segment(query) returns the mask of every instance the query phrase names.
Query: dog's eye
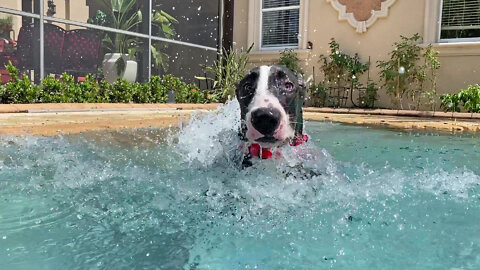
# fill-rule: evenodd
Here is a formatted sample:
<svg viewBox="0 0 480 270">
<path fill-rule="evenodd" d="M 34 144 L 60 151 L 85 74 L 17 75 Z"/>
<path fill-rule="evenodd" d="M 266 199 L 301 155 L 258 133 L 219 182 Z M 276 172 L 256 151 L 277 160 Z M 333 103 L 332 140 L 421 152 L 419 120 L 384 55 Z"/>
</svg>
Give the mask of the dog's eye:
<svg viewBox="0 0 480 270">
<path fill-rule="evenodd" d="M 294 90 L 294 86 L 293 83 L 289 82 L 286 82 L 285 85 L 285 90 L 286 92 L 290 92 Z"/>
<path fill-rule="evenodd" d="M 250 83 L 246 83 L 244 86 L 244 90 L 248 92 L 251 92 L 253 88 L 253 87 Z"/>
</svg>

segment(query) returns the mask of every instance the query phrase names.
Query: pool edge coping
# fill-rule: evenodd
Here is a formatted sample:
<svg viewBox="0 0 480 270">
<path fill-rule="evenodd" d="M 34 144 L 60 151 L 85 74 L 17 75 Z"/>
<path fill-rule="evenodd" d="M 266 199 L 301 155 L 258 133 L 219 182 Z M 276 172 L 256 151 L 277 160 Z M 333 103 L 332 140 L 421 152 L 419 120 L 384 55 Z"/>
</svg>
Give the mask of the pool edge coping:
<svg viewBox="0 0 480 270">
<path fill-rule="evenodd" d="M 124 129 L 173 127 L 186 124 L 194 112 L 205 112 L 217 109 L 222 104 L 218 103 L 206 104 L 129 104 L 107 103 L 59 103 L 55 104 L 0 104 L 0 134 L 9 135 L 28 135 L 49 136 L 61 134 L 78 133 L 87 131 Z M 480 133 L 480 114 L 431 112 L 427 111 L 395 110 L 377 109 L 373 110 L 340 108 L 321 108 L 305 107 L 304 112 L 305 121 L 334 122 L 348 124 L 368 126 L 375 126 L 406 130 L 420 130 L 473 132 Z"/>
</svg>

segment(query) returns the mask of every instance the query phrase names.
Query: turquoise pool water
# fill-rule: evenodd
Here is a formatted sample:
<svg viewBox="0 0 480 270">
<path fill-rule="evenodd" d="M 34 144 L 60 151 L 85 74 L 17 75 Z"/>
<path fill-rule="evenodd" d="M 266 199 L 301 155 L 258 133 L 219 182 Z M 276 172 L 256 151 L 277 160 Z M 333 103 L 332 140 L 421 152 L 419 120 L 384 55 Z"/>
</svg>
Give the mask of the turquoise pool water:
<svg viewBox="0 0 480 270">
<path fill-rule="evenodd" d="M 168 141 L 165 130 L 147 130 L 95 133 L 48 138 L 26 137 L 1 137 L 0 146 L 0 269 L 335 269 L 480 269 L 480 137 L 405 132 L 325 123 L 307 123 L 311 141 L 301 152 L 310 154 L 289 160 L 289 149 L 285 150 L 286 161 L 263 161 L 246 170 L 237 170 L 233 135 L 229 116 L 221 118 L 211 116 L 197 122 Z M 290 170 L 286 163 L 300 162 L 322 174 L 313 177 L 300 170 Z"/>
</svg>

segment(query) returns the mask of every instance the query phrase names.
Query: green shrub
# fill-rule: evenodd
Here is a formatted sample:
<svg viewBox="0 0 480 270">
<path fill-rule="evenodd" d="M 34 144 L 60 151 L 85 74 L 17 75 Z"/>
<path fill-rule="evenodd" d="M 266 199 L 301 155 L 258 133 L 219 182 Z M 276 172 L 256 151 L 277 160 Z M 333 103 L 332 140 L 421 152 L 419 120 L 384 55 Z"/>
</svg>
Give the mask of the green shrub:
<svg viewBox="0 0 480 270">
<path fill-rule="evenodd" d="M 329 105 L 329 100 L 328 87 L 323 83 L 316 84 L 318 85 L 312 84 L 309 88 L 309 106 L 320 107 L 330 106 Z"/>
<path fill-rule="evenodd" d="M 299 74 L 303 75 L 304 73 L 299 64 L 299 59 L 296 52 L 294 50 L 290 49 L 285 49 L 282 53 L 281 51 L 281 56 L 278 63 L 280 65 L 282 65 Z"/>
<path fill-rule="evenodd" d="M 173 90 L 175 95 L 175 101 L 178 103 L 206 103 L 206 96 L 207 92 L 200 91 L 196 86 L 191 84 L 187 84 L 178 78 L 171 75 L 165 75 L 162 79 L 162 85 L 166 86 L 167 91 Z"/>
<path fill-rule="evenodd" d="M 383 85 L 386 89 L 387 93 L 391 96 L 393 104 L 403 110 L 403 103 L 405 96 L 411 101 L 408 105 L 415 109 L 419 109 L 421 102 L 421 98 L 428 98 L 427 104 L 434 108 L 436 100 L 436 73 L 440 66 L 438 59 L 438 52 L 429 45 L 424 51 L 418 44 L 421 38 L 417 33 L 411 37 L 401 36 L 401 41 L 394 43 L 394 49 L 389 53 L 390 59 L 386 61 L 379 61 L 377 66 L 381 69 L 380 76 L 383 81 Z M 424 63 L 420 64 L 420 58 L 424 58 Z"/>
<path fill-rule="evenodd" d="M 109 102 L 109 97 L 106 93 L 104 88 L 101 88 L 97 80 L 93 75 L 89 74 L 88 74 L 83 82 L 79 83 L 79 86 L 82 97 L 83 97 L 82 102 L 89 103 L 104 103 Z"/>
<path fill-rule="evenodd" d="M 461 101 L 464 108 L 467 112 L 474 113 L 480 113 L 480 87 L 477 83 L 477 85 L 471 85 L 466 89 L 458 93 L 458 96 Z"/>
<path fill-rule="evenodd" d="M 150 82 L 149 84 L 151 96 L 151 102 L 156 103 L 165 103 L 168 99 L 168 91 L 166 87 L 160 82 L 162 81 L 160 77 L 156 76 L 155 76 L 153 77 L 152 77 Z"/>
<path fill-rule="evenodd" d="M 323 84 L 328 88 L 332 90 L 332 96 L 328 98 L 326 106 L 341 106 L 344 101 L 343 97 L 345 96 L 347 89 L 356 89 L 360 87 L 359 77 L 369 69 L 369 64 L 362 63 L 358 54 L 351 56 L 340 51 L 340 46 L 333 37 L 329 43 L 330 51 L 329 55 L 320 55 L 321 68 L 325 77 Z"/>
<path fill-rule="evenodd" d="M 359 106 L 365 108 L 374 108 L 377 97 L 378 88 L 375 83 L 376 82 L 370 81 L 367 85 L 367 87 L 365 91 L 360 93 L 358 100 L 359 102 Z"/>
<path fill-rule="evenodd" d="M 460 112 L 460 106 L 459 108 L 460 102 L 458 95 L 454 94 L 445 94 L 440 96 L 441 102 L 441 108 L 446 112 Z"/>
<path fill-rule="evenodd" d="M 444 111 L 456 112 L 460 112 L 460 103 L 464 109 L 468 112 L 473 113 L 480 113 L 480 87 L 477 83 L 477 85 L 471 85 L 467 87 L 467 89 L 462 90 L 456 94 L 446 94 L 440 96 L 441 102 L 441 106 Z"/>
<path fill-rule="evenodd" d="M 91 75 L 87 75 L 84 81 L 77 83 L 72 75 L 64 74 L 58 79 L 50 76 L 43 79 L 41 85 L 34 85 L 26 75 L 19 78 L 19 70 L 10 63 L 6 66 L 9 73 L 12 77 L 12 81 L 4 85 L 0 85 L 0 103 L 104 103 L 108 102 L 117 103 L 165 103 L 168 99 L 168 91 L 172 90 L 176 97 L 177 102 L 182 103 L 205 103 L 210 101 L 209 96 L 212 92 L 198 90 L 196 86 L 192 84 L 187 84 L 178 78 L 171 75 L 166 75 L 162 77 L 157 76 L 153 76 L 149 83 L 130 83 L 123 79 L 118 79 L 115 83 L 111 84 L 103 80 L 99 82 Z"/>
<path fill-rule="evenodd" d="M 111 87 L 109 87 L 109 96 L 110 102 L 115 103 L 128 103 L 133 102 L 133 97 L 136 91 L 136 88 L 137 84 L 135 83 L 131 83 L 127 82 L 124 78 L 119 78 L 115 83 L 111 84 Z"/>
<path fill-rule="evenodd" d="M 41 87 L 32 84 L 29 78 L 24 74 L 20 79 L 18 69 L 17 69 L 10 61 L 6 68 L 13 80 L 9 82 L 3 87 L 0 98 L 2 103 L 34 103 L 38 102 L 41 95 Z"/>
<path fill-rule="evenodd" d="M 326 82 L 329 86 L 350 87 L 352 83 L 356 86 L 359 81 L 359 76 L 364 73 L 369 69 L 369 65 L 360 62 L 360 58 L 358 54 L 351 56 L 340 52 L 340 46 L 333 37 L 330 43 L 330 54 L 326 56 L 324 55 L 321 56 L 321 60 L 323 63 L 321 67 L 325 76 Z"/>
<path fill-rule="evenodd" d="M 75 83 L 73 76 L 64 73 L 59 80 L 58 80 L 53 77 L 47 77 L 42 80 L 42 89 L 39 102 L 48 103 L 79 103 L 84 102 L 83 94 L 79 85 Z"/>
</svg>

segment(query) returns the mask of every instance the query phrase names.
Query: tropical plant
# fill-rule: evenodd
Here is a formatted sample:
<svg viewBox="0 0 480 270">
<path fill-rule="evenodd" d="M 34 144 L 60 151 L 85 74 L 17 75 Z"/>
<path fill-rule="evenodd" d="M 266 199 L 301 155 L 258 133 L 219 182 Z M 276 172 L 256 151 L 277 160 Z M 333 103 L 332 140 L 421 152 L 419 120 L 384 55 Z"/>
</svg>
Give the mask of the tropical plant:
<svg viewBox="0 0 480 270">
<path fill-rule="evenodd" d="M 207 91 L 209 100 L 225 102 L 224 101 L 235 97 L 235 92 L 237 84 L 246 74 L 246 68 L 249 58 L 249 54 L 253 47 L 253 43 L 247 51 L 238 51 L 231 49 L 229 53 L 225 48 L 223 50 L 219 60 L 212 66 L 206 66 L 205 69 L 206 77 L 196 77 L 197 79 L 212 82 L 212 88 Z"/>
<path fill-rule="evenodd" d="M 137 7 L 137 0 L 103 0 L 99 1 L 102 10 L 98 10 L 95 17 L 89 19 L 88 23 L 96 24 L 122 30 L 137 32 L 143 20 L 143 14 Z M 134 57 L 135 54 L 142 50 L 142 42 L 135 38 L 124 34 L 116 33 L 106 33 L 103 42 L 103 46 L 106 52 L 129 54 L 130 57 Z M 174 24 L 179 23 L 176 19 L 164 11 L 154 9 L 152 15 L 152 25 L 158 28 L 163 37 L 172 38 L 175 34 Z M 168 55 L 163 52 L 166 45 L 161 45 L 157 44 L 151 46 L 152 56 L 154 65 L 161 68 L 165 71 L 168 69 Z M 117 74 L 121 74 L 124 70 L 126 65 L 124 58 L 120 57 L 117 61 Z M 102 12 L 106 9 L 107 13 Z"/>
<path fill-rule="evenodd" d="M 303 75 L 304 73 L 302 69 L 299 64 L 299 59 L 296 52 L 294 50 L 290 49 L 285 49 L 282 53 L 281 51 L 281 56 L 278 63 L 280 65 L 282 65 L 299 74 Z"/>
</svg>

